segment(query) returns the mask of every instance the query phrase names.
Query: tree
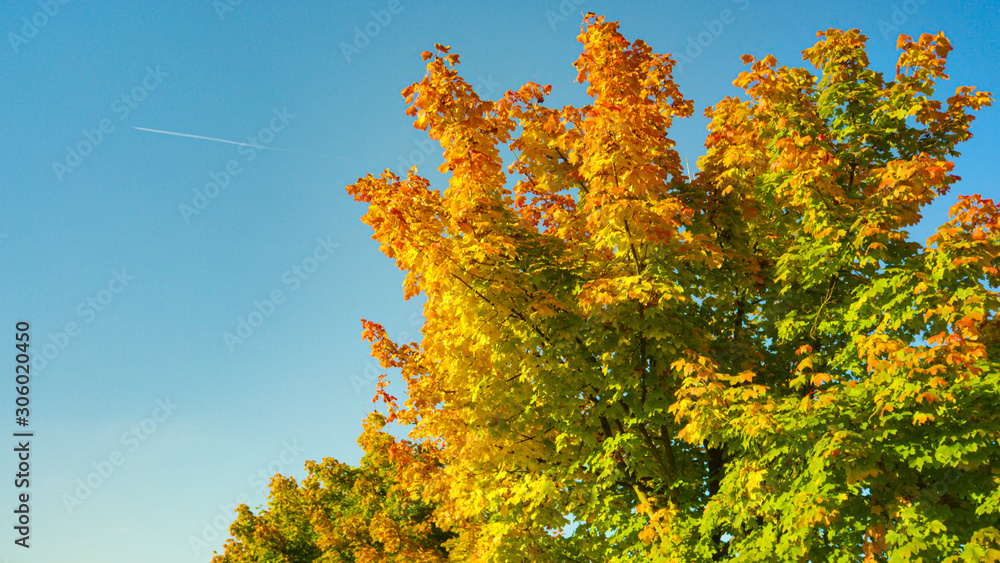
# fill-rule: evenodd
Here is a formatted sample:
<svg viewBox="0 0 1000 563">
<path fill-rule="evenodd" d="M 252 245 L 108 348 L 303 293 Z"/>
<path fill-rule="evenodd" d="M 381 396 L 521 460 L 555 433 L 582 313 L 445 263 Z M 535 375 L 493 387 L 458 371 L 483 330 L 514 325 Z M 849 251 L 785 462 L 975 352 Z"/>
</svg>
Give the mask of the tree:
<svg viewBox="0 0 1000 563">
<path fill-rule="evenodd" d="M 418 173 L 366 175 L 350 187 L 383 250 L 405 273 L 404 296 L 426 295 L 421 343 L 396 344 L 376 323 L 365 321 L 363 334 L 384 366 L 400 368 L 408 396 L 401 405 L 379 387 L 390 418 L 412 426 L 410 436 L 435 461 L 404 467 L 399 479 L 433 508 L 432 520 L 455 537 L 447 541 L 452 561 L 986 561 L 1000 557 L 1000 344 L 997 206 L 977 195 L 959 197 L 948 220 L 924 245 L 907 239 L 924 206 L 951 189 L 956 144 L 969 138 L 973 112 L 991 103 L 991 95 L 963 85 L 943 103 L 932 98 L 951 47 L 944 35 L 899 36 L 899 62 L 892 80 L 869 68 L 864 34 L 828 29 L 803 55 L 819 73 L 779 65 L 774 56 L 742 58 L 749 67 L 735 82 L 747 98 L 726 98 L 704 112 L 711 122 L 697 177 L 687 178 L 668 134 L 672 121 L 694 113 L 672 79 L 673 60 L 619 34 L 617 24 L 588 13 L 579 38 L 584 50 L 575 64 L 593 102 L 585 107 L 545 107 L 551 87 L 530 83 L 496 101 L 482 100 L 456 71 L 460 57 L 438 44 L 423 79 L 402 91 L 416 126 L 441 143 L 448 187 L 438 192 Z M 500 148 L 515 154 L 506 167 Z"/>
<path fill-rule="evenodd" d="M 237 508 L 238 518 L 230 527 L 232 538 L 226 541 L 224 554 L 213 557 L 213 563 L 302 563 L 320 561 L 327 563 L 438 563 L 447 561 L 447 550 L 443 545 L 452 535 L 435 526 L 431 516 L 431 507 L 400 487 L 397 477 L 403 464 L 416 466 L 423 462 L 421 448 L 404 440 L 398 441 L 384 431 L 385 417 L 373 412 L 364 424 L 364 430 L 358 442 L 366 452 L 357 468 L 326 457 L 322 463 L 306 462 L 307 476 L 299 485 L 294 478 L 277 475 L 271 480 L 268 508 L 255 515 L 245 503 Z"/>
</svg>

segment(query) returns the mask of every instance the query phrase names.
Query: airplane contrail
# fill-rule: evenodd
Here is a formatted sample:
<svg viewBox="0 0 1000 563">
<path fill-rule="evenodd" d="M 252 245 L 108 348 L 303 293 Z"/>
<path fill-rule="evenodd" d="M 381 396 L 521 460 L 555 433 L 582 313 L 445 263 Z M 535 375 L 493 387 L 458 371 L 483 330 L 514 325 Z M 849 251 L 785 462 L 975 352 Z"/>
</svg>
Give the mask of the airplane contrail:
<svg viewBox="0 0 1000 563">
<path fill-rule="evenodd" d="M 276 151 L 311 155 L 337 159 L 346 160 L 345 158 L 336 156 L 306 151 L 288 149 L 251 144 L 204 136 L 139 127 L 133 125 L 133 129 L 176 136 L 192 138 L 226 143 L 241 146 L 245 146 L 263 150 L 272 150 Z"/>
</svg>

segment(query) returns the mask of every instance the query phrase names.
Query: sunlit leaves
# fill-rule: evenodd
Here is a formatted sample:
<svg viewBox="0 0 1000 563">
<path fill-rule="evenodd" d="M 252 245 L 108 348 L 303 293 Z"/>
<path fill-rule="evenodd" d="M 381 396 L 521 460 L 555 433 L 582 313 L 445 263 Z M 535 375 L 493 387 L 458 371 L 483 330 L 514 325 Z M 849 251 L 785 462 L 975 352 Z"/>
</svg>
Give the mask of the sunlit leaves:
<svg viewBox="0 0 1000 563">
<path fill-rule="evenodd" d="M 403 91 L 415 126 L 441 143 L 448 184 L 436 190 L 416 172 L 363 177 L 347 190 L 368 207 L 364 218 L 385 252 L 407 273 L 404 296 L 426 295 L 421 343 L 397 343 L 377 324 L 364 321 L 364 335 L 383 367 L 400 369 L 408 393 L 402 404 L 380 383 L 378 396 L 426 453 L 401 466 L 399 484 L 433 510 L 433 522 L 447 532 L 453 561 L 664 561 L 977 560 L 996 550 L 1000 451 L 1000 346 L 997 206 L 981 196 L 960 197 L 949 220 L 923 245 L 909 240 L 906 229 L 921 221 L 921 209 L 953 188 L 955 145 L 969 138 L 974 112 L 991 103 L 991 95 L 964 86 L 942 103 L 934 97 L 951 45 L 943 34 L 899 38 L 900 60 L 891 81 L 870 67 L 863 33 L 829 29 L 802 55 L 817 71 L 781 65 L 772 55 L 742 57 L 748 67 L 733 83 L 747 95 L 727 98 L 704 111 L 710 122 L 699 174 L 686 178 L 668 132 L 674 120 L 694 112 L 672 80 L 673 60 L 619 34 L 617 24 L 588 13 L 578 39 L 584 46 L 575 66 L 592 102 L 584 107 L 546 107 L 553 86 L 528 83 L 496 100 L 483 100 L 457 72 L 458 57 L 445 46 L 424 54 L 427 76 Z M 395 523 L 374 519 L 382 545 L 398 544 Z"/>
<path fill-rule="evenodd" d="M 441 563 L 448 560 L 449 542 L 454 536 L 435 525 L 431 508 L 400 484 L 404 468 L 418 469 L 428 462 L 428 453 L 406 441 L 398 441 L 382 430 L 386 422 L 383 416 L 374 412 L 364 424 L 364 431 L 357 442 L 367 452 L 357 468 L 326 457 L 321 463 L 306 462 L 307 477 L 301 482 L 277 475 L 271 480 L 268 506 L 256 514 L 245 505 L 239 505 L 237 519 L 230 528 L 232 538 L 226 541 L 224 554 L 213 557 L 213 563 L 254 563 L 268 561 L 320 561 L 332 563 Z"/>
</svg>

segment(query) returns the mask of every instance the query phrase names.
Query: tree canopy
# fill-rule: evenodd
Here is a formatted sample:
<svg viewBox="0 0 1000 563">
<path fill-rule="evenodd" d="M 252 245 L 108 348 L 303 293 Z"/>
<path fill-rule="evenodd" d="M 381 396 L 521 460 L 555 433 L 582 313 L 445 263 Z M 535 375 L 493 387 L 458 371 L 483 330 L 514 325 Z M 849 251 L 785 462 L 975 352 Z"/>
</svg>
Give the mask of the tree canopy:
<svg viewBox="0 0 1000 563">
<path fill-rule="evenodd" d="M 364 431 L 357 441 L 366 452 L 357 468 L 328 457 L 320 463 L 306 462 L 307 477 L 299 484 L 294 478 L 277 475 L 271 480 L 268 508 L 255 515 L 246 504 L 238 506 L 238 517 L 230 528 L 232 538 L 227 541 L 224 554 L 213 557 L 213 563 L 297 562 L 352 563 L 441 563 L 447 561 L 445 542 L 454 535 L 439 529 L 430 517 L 431 506 L 400 491 L 397 478 L 403 463 L 421 458 L 419 447 L 406 441 L 398 441 L 384 431 L 385 417 L 373 412 L 363 424 Z"/>
<path fill-rule="evenodd" d="M 408 440 L 395 440 L 367 425 L 366 458 L 357 469 L 331 461 L 310 465 L 306 482 L 276 478 L 269 509 L 257 517 L 243 506 L 222 561 L 858 561 L 996 561 L 1000 557 L 1000 344 L 997 205 L 979 195 L 959 196 L 949 218 L 923 245 L 908 238 L 924 207 L 960 180 L 952 173 L 957 144 L 970 138 L 974 111 L 990 104 L 992 95 L 963 85 L 943 102 L 933 97 L 951 47 L 944 34 L 898 38 L 899 60 L 891 79 L 870 68 L 862 32 L 828 29 L 802 54 L 813 70 L 744 55 L 747 68 L 734 82 L 746 95 L 726 98 L 704 111 L 710 122 L 697 176 L 687 177 L 669 134 L 672 122 L 695 111 L 673 81 L 674 60 L 620 34 L 616 23 L 588 13 L 578 38 L 584 49 L 575 64 L 592 104 L 554 108 L 544 105 L 552 87 L 530 83 L 493 101 L 480 98 L 458 72 L 459 57 L 442 44 L 425 53 L 427 76 L 403 90 L 415 126 L 440 143 L 449 185 L 439 190 L 412 168 L 404 178 L 389 171 L 361 178 L 347 190 L 368 208 L 362 219 L 405 275 L 404 297 L 426 296 L 421 342 L 395 343 L 378 323 L 363 320 L 363 335 L 384 368 L 398 368 L 407 390 L 402 402 L 378 385 L 388 420 L 409 426 Z M 270 537 L 286 543 L 281 556 L 271 556 Z"/>
</svg>

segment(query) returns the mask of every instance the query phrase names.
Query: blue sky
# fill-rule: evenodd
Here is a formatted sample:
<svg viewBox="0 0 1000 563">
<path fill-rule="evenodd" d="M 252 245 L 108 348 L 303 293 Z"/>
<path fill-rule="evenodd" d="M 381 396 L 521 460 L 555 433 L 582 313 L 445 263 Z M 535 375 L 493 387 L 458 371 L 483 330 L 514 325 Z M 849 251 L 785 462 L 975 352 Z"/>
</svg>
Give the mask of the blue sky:
<svg viewBox="0 0 1000 563">
<path fill-rule="evenodd" d="M 892 75 L 896 34 L 945 31 L 954 45 L 944 97 L 961 84 L 1000 92 L 1000 6 L 994 1 L 951 3 L 938 0 L 810 2 L 601 2 L 590 0 L 495 2 L 271 2 L 224 0 L 83 3 L 71 0 L 7 0 L 0 6 L 0 179 L 0 339 L 4 365 L 13 366 L 15 322 L 30 321 L 34 362 L 30 396 L 30 550 L 14 546 L 15 442 L 13 375 L 0 389 L 0 458 L 0 562 L 207 562 L 223 542 L 235 503 L 262 504 L 265 478 L 276 471 L 301 477 L 304 460 L 331 456 L 354 464 L 361 454 L 355 442 L 379 372 L 360 337 L 360 318 L 382 322 L 396 339 L 418 339 L 420 301 L 402 301 L 402 274 L 380 253 L 345 186 L 369 172 L 402 171 L 413 163 L 443 188 L 435 169 L 441 158 L 412 125 L 399 91 L 425 73 L 419 53 L 442 42 L 462 56 L 461 73 L 487 98 L 529 81 L 554 85 L 552 104 L 586 104 L 582 86 L 573 83 L 581 11 L 593 11 L 618 21 L 628 39 L 644 38 L 655 51 L 694 54 L 676 78 L 684 94 L 695 101 L 697 115 L 674 126 L 681 153 L 693 162 L 702 152 L 706 121 L 700 110 L 737 91 L 730 84 L 743 67 L 739 55 L 773 53 L 782 63 L 798 65 L 818 29 L 858 27 L 868 35 L 872 66 Z M 996 107 L 981 111 L 955 170 L 964 180 L 931 208 L 913 236 L 922 241 L 960 193 L 999 195 L 995 155 L 1000 128 Z M 132 127 L 166 130 L 282 149 L 266 150 L 142 131 Z"/>
</svg>

